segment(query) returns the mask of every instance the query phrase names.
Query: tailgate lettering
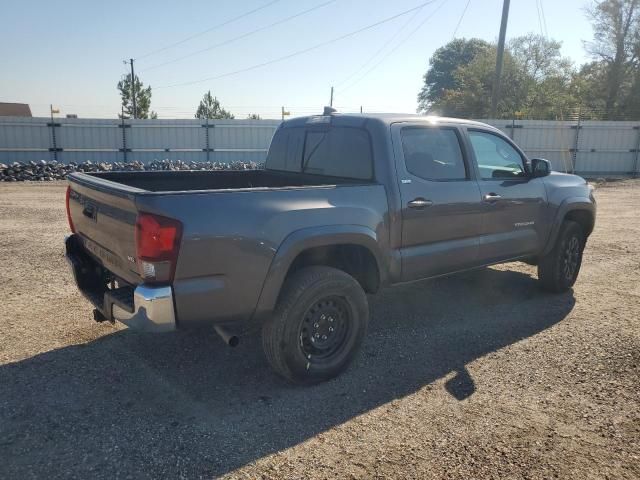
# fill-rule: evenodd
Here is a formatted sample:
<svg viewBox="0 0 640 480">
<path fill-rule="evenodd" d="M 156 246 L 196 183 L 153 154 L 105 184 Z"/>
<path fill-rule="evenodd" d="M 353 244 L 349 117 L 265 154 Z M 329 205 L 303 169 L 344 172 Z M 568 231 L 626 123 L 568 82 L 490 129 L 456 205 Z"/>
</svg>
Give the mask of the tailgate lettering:
<svg viewBox="0 0 640 480">
<path fill-rule="evenodd" d="M 90 240 L 85 237 L 83 240 L 84 245 L 86 249 L 105 263 L 121 268 L 122 267 L 122 263 L 118 256 L 94 242 Z"/>
</svg>

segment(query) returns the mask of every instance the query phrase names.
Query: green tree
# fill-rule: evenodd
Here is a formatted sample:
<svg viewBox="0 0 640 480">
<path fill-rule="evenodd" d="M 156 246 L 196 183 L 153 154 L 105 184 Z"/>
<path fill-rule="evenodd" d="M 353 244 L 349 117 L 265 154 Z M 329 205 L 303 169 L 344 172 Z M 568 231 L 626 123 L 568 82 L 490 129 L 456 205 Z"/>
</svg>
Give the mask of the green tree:
<svg viewBox="0 0 640 480">
<path fill-rule="evenodd" d="M 600 62 L 594 61 L 582 65 L 572 81 L 571 88 L 577 100 L 577 104 L 572 113 L 577 116 L 578 112 L 582 118 L 594 120 L 599 120 L 603 118 L 605 110 L 605 94 L 607 87 L 607 77 L 606 66 Z"/>
<path fill-rule="evenodd" d="M 497 116 L 510 118 L 515 115 L 530 118 L 553 119 L 562 117 L 565 110 L 574 110 L 579 102 L 577 95 L 578 85 L 574 83 L 575 74 L 572 62 L 561 56 L 560 43 L 535 34 L 528 34 L 514 39 L 506 46 L 501 81 L 501 90 L 497 108 Z M 436 94 L 433 85 L 426 82 L 437 73 L 432 69 L 443 62 L 433 62 L 425 77 L 425 84 L 421 92 L 424 100 L 421 104 L 421 110 L 445 115 L 465 117 L 485 118 L 489 115 L 497 52 L 497 46 L 485 43 L 468 62 L 447 62 L 449 66 L 458 65 L 445 76 L 442 69 L 438 70 L 437 77 L 446 79 L 448 87 L 437 87 L 441 90 Z M 451 53 L 459 48 L 449 49 L 445 45 L 444 49 Z"/>
<path fill-rule="evenodd" d="M 604 0 L 593 2 L 587 9 L 587 14 L 592 23 L 594 31 L 594 40 L 585 44 L 586 49 L 593 59 L 604 66 L 606 85 L 601 95 L 604 99 L 605 118 L 616 118 L 628 107 L 627 99 L 633 100 L 637 95 L 633 89 L 634 85 L 638 86 L 638 70 L 640 66 L 640 0 Z"/>
<path fill-rule="evenodd" d="M 210 91 L 206 92 L 202 98 L 195 114 L 195 118 L 204 119 L 235 119 L 234 115 L 224 109 L 221 105 L 217 98 L 212 96 Z"/>
<path fill-rule="evenodd" d="M 150 110 L 152 93 L 150 85 L 146 89 L 136 74 L 132 87 L 132 81 L 131 74 L 128 74 L 118 82 L 117 87 L 120 93 L 123 113 L 120 117 L 129 118 L 134 118 L 133 111 L 133 99 L 135 94 L 136 104 L 136 113 L 135 118 L 140 119 L 157 119 L 157 113 Z"/>
<path fill-rule="evenodd" d="M 625 103 L 621 110 L 621 114 L 622 118 L 635 120 L 640 118 L 640 72 L 636 71 L 632 78 L 630 92 L 626 99 Z"/>
<path fill-rule="evenodd" d="M 579 103 L 574 91 L 571 87 L 575 76 L 574 66 L 570 59 L 561 56 L 561 43 L 535 34 L 528 34 L 523 36 L 514 38 L 509 44 L 509 51 L 513 56 L 518 68 L 521 69 L 520 77 L 523 81 L 519 108 L 521 114 L 532 118 L 547 119 L 553 119 L 562 116 L 562 112 L 572 109 Z"/>
<path fill-rule="evenodd" d="M 252 120 L 261 120 L 261 118 L 259 114 L 252 113 L 247 116 L 247 119 Z"/>
<path fill-rule="evenodd" d="M 530 33 L 510 40 L 508 47 L 510 51 L 529 77 L 533 80 L 539 82 L 549 77 L 570 73 L 572 65 L 570 60 L 561 56 L 561 43 L 557 41 L 548 39 L 541 35 Z"/>
<path fill-rule="evenodd" d="M 418 95 L 419 111 L 426 112 L 443 98 L 448 90 L 452 90 L 459 87 L 455 73 L 458 68 L 468 64 L 480 53 L 490 49 L 490 44 L 480 39 L 456 39 L 437 49 L 429 60 L 429 67 L 424 76 L 424 85 Z"/>
<path fill-rule="evenodd" d="M 454 74 L 456 88 L 445 90 L 441 99 L 434 103 L 430 109 L 435 113 L 449 116 L 464 117 L 487 118 L 490 114 L 492 85 L 494 80 L 496 49 L 495 45 L 482 52 L 478 53 L 470 63 L 458 67 Z M 524 105 L 525 80 L 522 75 L 522 71 L 509 51 L 505 49 L 501 88 L 501 94 L 497 110 L 500 117 L 509 116 L 521 110 Z"/>
</svg>

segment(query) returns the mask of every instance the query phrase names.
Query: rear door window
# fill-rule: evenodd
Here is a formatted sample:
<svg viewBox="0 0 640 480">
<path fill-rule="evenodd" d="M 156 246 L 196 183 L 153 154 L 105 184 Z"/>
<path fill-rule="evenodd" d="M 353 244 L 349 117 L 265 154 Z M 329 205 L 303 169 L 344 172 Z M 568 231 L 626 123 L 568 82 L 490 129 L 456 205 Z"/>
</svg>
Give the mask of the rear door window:
<svg viewBox="0 0 640 480">
<path fill-rule="evenodd" d="M 449 128 L 436 128 L 408 127 L 401 130 L 402 145 L 406 169 L 412 174 L 426 180 L 441 181 L 467 180 L 467 173 L 458 136 L 454 130 Z"/>
</svg>

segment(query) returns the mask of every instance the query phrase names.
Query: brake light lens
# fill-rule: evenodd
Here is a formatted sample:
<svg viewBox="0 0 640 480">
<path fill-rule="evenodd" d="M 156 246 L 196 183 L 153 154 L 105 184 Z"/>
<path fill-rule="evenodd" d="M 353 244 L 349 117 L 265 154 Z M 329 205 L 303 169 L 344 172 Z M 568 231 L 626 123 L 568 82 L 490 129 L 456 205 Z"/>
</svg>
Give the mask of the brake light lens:
<svg viewBox="0 0 640 480">
<path fill-rule="evenodd" d="M 65 201 L 66 207 L 67 220 L 68 220 L 69 227 L 72 233 L 76 233 L 76 232 L 72 219 L 70 211 L 70 201 L 71 187 L 72 186 L 68 185 L 66 191 Z"/>
<path fill-rule="evenodd" d="M 147 213 L 141 213 L 137 216 L 135 233 L 136 243 L 136 254 L 138 261 L 139 273 L 148 281 L 171 281 L 174 275 L 181 238 L 182 230 L 182 225 L 179 221 L 165 217 Z"/>
</svg>

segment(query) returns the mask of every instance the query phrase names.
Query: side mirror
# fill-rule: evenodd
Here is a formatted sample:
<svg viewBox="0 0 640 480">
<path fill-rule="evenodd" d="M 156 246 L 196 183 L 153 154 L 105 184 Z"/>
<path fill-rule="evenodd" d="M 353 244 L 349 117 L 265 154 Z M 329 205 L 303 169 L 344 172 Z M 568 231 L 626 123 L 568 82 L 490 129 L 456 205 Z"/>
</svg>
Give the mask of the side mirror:
<svg viewBox="0 0 640 480">
<path fill-rule="evenodd" d="M 536 178 L 541 177 L 548 176 L 551 171 L 551 165 L 548 160 L 537 158 L 531 159 L 531 165 L 532 177 Z"/>
</svg>

